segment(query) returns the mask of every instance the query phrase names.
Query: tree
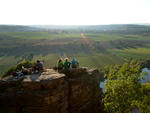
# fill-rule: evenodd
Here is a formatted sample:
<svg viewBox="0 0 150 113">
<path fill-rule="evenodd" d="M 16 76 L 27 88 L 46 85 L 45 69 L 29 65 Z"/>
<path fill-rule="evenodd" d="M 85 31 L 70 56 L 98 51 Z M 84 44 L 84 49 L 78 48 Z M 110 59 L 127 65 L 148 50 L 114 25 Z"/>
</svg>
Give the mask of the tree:
<svg viewBox="0 0 150 113">
<path fill-rule="evenodd" d="M 142 98 L 142 93 L 141 88 L 142 86 L 140 82 L 141 74 L 140 76 L 141 71 L 141 67 L 139 63 L 136 61 L 132 60 L 131 62 L 123 64 L 122 66 L 111 66 L 108 71 L 105 75 L 107 77 L 107 81 L 105 85 L 106 87 L 105 97 L 103 99 L 105 107 L 105 110 L 109 113 L 128 113 L 135 109 L 138 109 L 139 107 L 139 103 L 141 102 Z"/>
<path fill-rule="evenodd" d="M 150 100 L 149 102 L 150 96 L 150 83 L 145 83 L 147 84 L 143 84 L 142 87 L 142 95 L 143 93 L 142 97 L 142 101 L 139 103 L 140 113 L 150 113 Z"/>
</svg>

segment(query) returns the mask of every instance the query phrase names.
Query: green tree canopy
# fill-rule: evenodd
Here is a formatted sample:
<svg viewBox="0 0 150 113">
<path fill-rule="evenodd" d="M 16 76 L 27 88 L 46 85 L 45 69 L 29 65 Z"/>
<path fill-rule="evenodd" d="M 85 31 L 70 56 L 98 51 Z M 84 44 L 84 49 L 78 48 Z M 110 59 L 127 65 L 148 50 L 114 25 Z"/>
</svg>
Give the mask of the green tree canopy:
<svg viewBox="0 0 150 113">
<path fill-rule="evenodd" d="M 140 103 L 142 99 L 142 95 L 141 88 L 142 86 L 140 82 L 141 74 L 140 76 L 141 71 L 141 67 L 139 63 L 137 61 L 133 60 L 129 63 L 126 63 L 121 66 L 111 66 L 108 70 L 108 72 L 104 75 L 107 77 L 107 81 L 105 85 L 106 87 L 105 98 L 104 96 L 103 102 L 104 100 L 105 110 L 109 113 L 128 113 L 135 109 L 139 108 L 139 103 Z"/>
</svg>

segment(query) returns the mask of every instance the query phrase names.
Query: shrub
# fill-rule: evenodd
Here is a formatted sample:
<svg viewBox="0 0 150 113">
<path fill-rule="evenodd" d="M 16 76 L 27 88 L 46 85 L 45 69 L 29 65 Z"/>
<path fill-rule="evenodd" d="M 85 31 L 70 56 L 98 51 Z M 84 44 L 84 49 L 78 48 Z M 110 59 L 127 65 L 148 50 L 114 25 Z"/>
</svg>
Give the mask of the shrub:
<svg viewBox="0 0 150 113">
<path fill-rule="evenodd" d="M 23 60 L 25 61 L 23 61 L 12 67 L 7 70 L 3 76 L 4 77 L 9 75 L 13 72 L 19 71 L 23 68 L 21 67 L 28 68 L 32 67 L 35 63 L 34 62 Z"/>
</svg>

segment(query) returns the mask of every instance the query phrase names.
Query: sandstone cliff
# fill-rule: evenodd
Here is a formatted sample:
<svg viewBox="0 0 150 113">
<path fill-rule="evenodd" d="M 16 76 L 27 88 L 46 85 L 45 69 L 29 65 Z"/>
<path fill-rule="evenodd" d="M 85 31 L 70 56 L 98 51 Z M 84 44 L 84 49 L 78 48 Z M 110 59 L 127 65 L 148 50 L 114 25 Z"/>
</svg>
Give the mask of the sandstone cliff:
<svg viewBox="0 0 150 113">
<path fill-rule="evenodd" d="M 43 74 L 28 75 L 23 78 L 19 80 L 15 80 L 15 79 L 12 80 L 0 81 L 0 113 L 103 113 L 103 108 L 101 104 L 100 91 L 101 93 L 99 86 L 99 79 L 100 73 L 96 70 L 90 70 L 81 68 L 81 69 L 72 70 L 66 74 L 60 74 L 50 69 L 49 69 L 45 72 L 41 73 Z"/>
</svg>

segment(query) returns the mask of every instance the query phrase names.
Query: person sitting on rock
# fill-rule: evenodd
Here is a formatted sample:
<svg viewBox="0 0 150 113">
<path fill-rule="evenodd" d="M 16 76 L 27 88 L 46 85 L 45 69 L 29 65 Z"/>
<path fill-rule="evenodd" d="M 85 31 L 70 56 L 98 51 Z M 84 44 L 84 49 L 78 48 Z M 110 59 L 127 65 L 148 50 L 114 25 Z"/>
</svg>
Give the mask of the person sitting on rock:
<svg viewBox="0 0 150 113">
<path fill-rule="evenodd" d="M 70 63 L 68 58 L 65 58 L 64 66 L 65 67 L 63 68 L 68 70 L 70 67 L 71 63 Z"/>
<path fill-rule="evenodd" d="M 40 60 L 37 60 L 37 61 L 34 67 L 33 66 L 34 70 L 33 68 L 34 72 L 39 71 L 37 72 L 43 71 L 43 64 L 44 63 L 40 62 Z"/>
<path fill-rule="evenodd" d="M 79 65 L 79 63 L 74 57 L 71 62 L 71 67 L 73 68 L 77 68 Z"/>
<path fill-rule="evenodd" d="M 59 71 L 63 70 L 64 64 L 63 65 L 63 60 L 61 59 L 59 59 L 57 63 L 57 65 L 58 71 Z"/>
</svg>

